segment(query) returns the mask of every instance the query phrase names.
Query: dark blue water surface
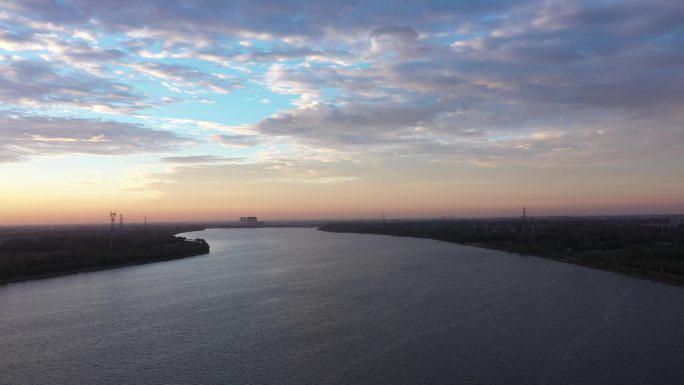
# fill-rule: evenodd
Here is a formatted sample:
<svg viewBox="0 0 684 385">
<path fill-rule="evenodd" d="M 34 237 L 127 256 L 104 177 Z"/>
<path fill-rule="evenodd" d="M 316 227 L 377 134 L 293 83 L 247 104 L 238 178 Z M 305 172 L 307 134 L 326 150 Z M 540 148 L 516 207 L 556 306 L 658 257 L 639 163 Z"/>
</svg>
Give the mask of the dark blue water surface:
<svg viewBox="0 0 684 385">
<path fill-rule="evenodd" d="M 0 384 L 514 384 L 684 384 L 684 289 L 548 260 L 428 240 L 366 235 L 325 233 L 310 229 L 215 229 L 186 235 L 205 238 L 211 244 L 212 254 L 178 260 L 4 285 L 0 287 Z"/>
</svg>

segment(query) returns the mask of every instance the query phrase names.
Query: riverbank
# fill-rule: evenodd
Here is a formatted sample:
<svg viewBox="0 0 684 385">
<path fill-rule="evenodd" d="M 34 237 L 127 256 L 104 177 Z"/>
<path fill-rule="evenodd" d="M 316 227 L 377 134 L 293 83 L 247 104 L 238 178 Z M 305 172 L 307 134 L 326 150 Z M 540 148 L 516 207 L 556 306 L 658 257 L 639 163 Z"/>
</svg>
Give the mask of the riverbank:
<svg viewBox="0 0 684 385">
<path fill-rule="evenodd" d="M 50 273 L 35 275 L 31 275 L 0 279 L 0 285 L 31 280 L 49 278 L 59 276 L 84 273 L 92 272 L 130 266 L 140 265 L 184 258 L 208 254 L 209 250 L 205 251 L 201 251 L 185 254 L 181 254 L 169 257 L 151 258 L 142 260 L 130 261 L 118 264 L 108 265 L 103 266 L 85 267 L 71 270 L 57 271 Z"/>
<path fill-rule="evenodd" d="M 0 245 L 0 284 L 108 269 L 112 268 L 177 259 L 209 253 L 210 248 L 207 242 L 202 239 L 189 240 L 167 232 L 143 233 L 129 233 L 118 236 L 115 240 L 104 236 L 97 232 L 80 232 L 48 237 L 25 237 L 7 240 Z"/>
<path fill-rule="evenodd" d="M 621 248 L 617 249 L 615 245 L 609 244 L 611 248 L 600 249 L 600 245 L 574 243 L 575 248 L 564 247 L 568 244 L 567 239 L 587 239 L 587 233 L 592 233 L 598 238 L 608 230 L 598 228 L 590 231 L 577 231 L 576 227 L 557 225 L 537 230 L 533 234 L 530 228 L 512 227 L 508 229 L 502 225 L 502 231 L 479 232 L 467 223 L 400 222 L 388 224 L 368 223 L 336 223 L 320 226 L 320 231 L 398 236 L 403 237 L 425 238 L 525 255 L 529 255 L 601 270 L 676 286 L 684 286 L 684 248 L 678 244 L 672 244 L 656 240 L 648 244 L 642 243 L 631 234 L 632 229 L 620 228 L 616 231 L 626 233 L 621 236 L 615 236 L 611 243 L 619 244 L 616 240 L 631 239 L 631 244 L 620 244 Z M 608 229 L 615 234 L 615 229 Z"/>
<path fill-rule="evenodd" d="M 454 243 L 493 250 L 503 251 L 520 255 L 528 255 L 552 260 L 595 269 L 611 272 L 618 274 L 670 285 L 684 287 L 684 276 L 676 275 L 652 271 L 612 264 L 588 264 L 579 258 L 568 255 L 556 255 L 554 256 L 540 253 L 536 254 L 524 253 L 504 247 L 499 247 L 485 244 L 475 243 L 468 243 L 445 241 L 446 242 Z"/>
</svg>

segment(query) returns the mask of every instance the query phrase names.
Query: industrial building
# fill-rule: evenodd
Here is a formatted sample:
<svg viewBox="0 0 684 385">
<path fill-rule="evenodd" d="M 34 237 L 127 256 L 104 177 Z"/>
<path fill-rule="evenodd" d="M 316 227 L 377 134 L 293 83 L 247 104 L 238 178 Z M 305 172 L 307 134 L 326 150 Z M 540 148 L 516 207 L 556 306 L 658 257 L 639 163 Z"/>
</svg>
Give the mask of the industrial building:
<svg viewBox="0 0 684 385">
<path fill-rule="evenodd" d="M 240 226 L 251 227 L 256 227 L 258 223 L 257 218 L 258 217 L 240 217 L 239 220 L 239 224 Z"/>
</svg>

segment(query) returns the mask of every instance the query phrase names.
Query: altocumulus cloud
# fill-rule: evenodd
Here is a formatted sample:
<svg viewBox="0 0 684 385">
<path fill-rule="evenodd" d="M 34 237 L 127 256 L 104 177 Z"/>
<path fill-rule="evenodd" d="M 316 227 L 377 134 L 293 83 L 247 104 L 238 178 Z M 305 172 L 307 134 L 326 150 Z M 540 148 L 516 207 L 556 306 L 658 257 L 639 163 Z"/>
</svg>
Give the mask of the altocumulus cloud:
<svg viewBox="0 0 684 385">
<path fill-rule="evenodd" d="M 54 107 L 65 106 L 81 108 L 104 107 L 113 110 L 132 111 L 142 100 L 143 96 L 130 86 L 114 80 L 93 76 L 82 72 L 70 70 L 66 72 L 58 71 L 55 66 L 48 62 L 41 60 L 28 60 L 4 57 L 0 62 L 0 99 L 7 105 L 14 105 L 36 107 Z"/>
<path fill-rule="evenodd" d="M 14 162 L 37 156 L 77 154 L 104 155 L 122 156 L 134 153 L 149 153 L 173 151 L 177 145 L 191 143 L 192 140 L 167 131 L 154 130 L 137 125 L 111 121 L 68 118 L 47 118 L 30 116 L 0 117 L 0 160 L 6 162 Z"/>
<path fill-rule="evenodd" d="M 249 147 L 256 146 L 259 142 L 258 135 L 242 135 L 238 134 L 232 135 L 218 134 L 220 135 L 213 135 L 212 138 L 213 140 L 222 145 L 228 147 Z"/>
<path fill-rule="evenodd" d="M 227 125 L 240 125 L 249 135 L 226 135 L 219 130 L 197 131 L 215 144 L 213 156 L 220 158 L 232 151 L 249 149 L 274 137 L 293 147 L 292 156 L 337 150 L 354 155 L 358 162 L 381 160 L 376 154 L 448 159 L 474 165 L 512 164 L 527 165 L 540 161 L 561 167 L 623 162 L 628 165 L 636 156 L 649 168 L 664 167 L 669 174 L 681 173 L 682 113 L 684 90 L 684 2 L 671 0 L 639 1 L 455 1 L 395 2 L 234 1 L 218 7 L 214 1 L 65 1 L 30 0 L 0 3 L 0 21 L 6 29 L 0 35 L 0 47 L 12 53 L 0 59 L 0 100 L 7 105 L 98 109 L 105 112 L 143 114 L 156 107 L 148 91 L 157 87 L 175 94 L 164 99 L 171 105 L 201 97 L 220 106 L 225 95 L 243 87 L 293 98 L 286 108 L 265 109 L 262 116 Z M 31 138 L 32 145 L 2 144 L 5 157 L 17 157 L 45 146 L 106 153 L 126 146 L 109 147 L 85 129 L 90 119 L 74 125 L 83 128 L 83 136 L 59 127 L 59 134 L 40 130 L 47 117 L 25 115 L 20 120 L 31 121 L 22 139 Z M 181 136 L 122 123 L 107 123 L 113 128 L 105 138 L 115 140 L 117 130 L 133 139 L 143 131 L 150 135 L 169 135 L 156 148 L 182 142 Z M 179 119 L 175 110 L 155 110 L 159 118 Z M 16 140 L 22 132 L 15 129 L 10 136 Z M 681 161 L 667 162 L 662 153 Z M 200 113 L 182 118 L 201 119 Z M 620 146 L 638 151 L 618 151 Z"/>
</svg>

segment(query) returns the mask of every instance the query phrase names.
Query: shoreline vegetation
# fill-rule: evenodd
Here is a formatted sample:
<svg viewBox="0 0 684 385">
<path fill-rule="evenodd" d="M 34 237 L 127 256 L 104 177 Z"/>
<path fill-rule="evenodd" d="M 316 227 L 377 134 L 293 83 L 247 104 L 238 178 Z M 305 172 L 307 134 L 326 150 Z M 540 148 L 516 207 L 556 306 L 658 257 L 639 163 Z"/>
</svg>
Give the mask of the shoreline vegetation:
<svg viewBox="0 0 684 385">
<path fill-rule="evenodd" d="M 161 226 L 154 228 L 129 231 L 91 230 L 50 231 L 10 234 L 6 235 L 0 241 L 0 284 L 92 271 L 190 257 L 209 253 L 210 247 L 204 239 L 188 239 L 175 235 L 184 232 L 203 230 L 205 227 L 191 226 Z"/>
<path fill-rule="evenodd" d="M 62 226 L 66 229 L 58 229 L 45 226 L 28 227 L 0 228 L 0 285 L 15 282 L 88 272 L 190 257 L 209 253 L 210 246 L 204 239 L 186 239 L 177 235 L 182 233 L 200 231 L 212 228 L 242 229 L 247 228 L 272 227 L 282 228 L 293 227 L 311 227 L 307 224 L 285 222 L 270 225 L 249 226 L 227 223 L 212 223 L 190 224 L 176 223 L 145 225 L 135 225 L 124 230 L 117 226 L 112 230 L 109 226 L 93 225 Z"/>
<path fill-rule="evenodd" d="M 684 286 L 684 232 L 682 228 L 674 228 L 664 225 L 645 224 L 635 220 L 603 221 L 592 218 L 567 218 L 563 219 L 546 219 L 523 223 L 519 219 L 479 220 L 459 220 L 380 222 L 342 222 L 325 224 L 318 230 L 332 232 L 386 235 L 404 237 L 425 238 L 525 255 L 530 255 L 621 274 L 677 286 Z"/>
<path fill-rule="evenodd" d="M 318 231 L 369 234 L 432 239 L 471 246 L 540 257 L 678 286 L 684 286 L 684 227 L 670 227 L 660 216 L 654 223 L 642 218 L 537 218 L 527 221 L 513 218 L 493 219 L 410 220 L 387 222 L 367 221 L 318 223 Z M 168 224 L 134 228 L 126 231 L 115 229 L 114 233 L 107 227 L 73 229 L 58 231 L 51 229 L 20 231 L 0 233 L 0 284 L 149 263 L 195 256 L 209 253 L 209 244 L 203 239 L 186 239 L 176 234 L 215 228 L 245 228 L 237 225 L 213 224 Z M 311 224 L 280 224 L 260 227 L 311 227 Z"/>
</svg>

